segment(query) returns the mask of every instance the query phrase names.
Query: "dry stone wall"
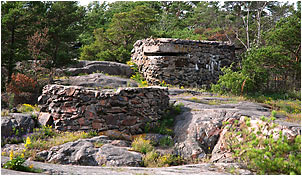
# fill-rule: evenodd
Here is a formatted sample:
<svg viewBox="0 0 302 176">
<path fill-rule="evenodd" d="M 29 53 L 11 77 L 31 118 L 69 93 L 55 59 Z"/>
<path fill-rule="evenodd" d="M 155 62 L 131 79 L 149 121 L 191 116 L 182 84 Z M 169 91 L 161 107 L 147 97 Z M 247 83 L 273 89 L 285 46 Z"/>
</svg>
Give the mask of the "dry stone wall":
<svg viewBox="0 0 302 176">
<path fill-rule="evenodd" d="M 204 85 L 208 86 L 212 83 L 215 83 L 221 73 L 221 68 L 231 65 L 231 63 L 236 62 L 235 53 L 235 46 L 225 42 L 211 41 L 182 40 L 178 39 L 162 38 L 153 39 L 152 37 L 147 39 L 139 40 L 134 44 L 134 48 L 132 51 L 132 61 L 136 63 L 140 71 L 151 85 L 157 85 L 161 82 L 164 81 L 169 84 L 174 85 L 178 85 L 188 87 L 201 87 Z"/>
<path fill-rule="evenodd" d="M 48 121 L 51 116 L 56 129 L 64 131 L 69 130 L 93 130 L 102 131 L 115 129 L 130 134 L 135 134 L 143 132 L 144 126 L 148 123 L 151 125 L 157 122 L 164 113 L 169 104 L 168 90 L 165 88 L 157 87 L 135 88 L 121 88 L 116 91 L 104 90 L 103 91 L 91 90 L 78 86 L 47 85 L 43 89 L 42 95 L 39 98 L 39 104 L 41 108 L 41 112 L 39 116 L 39 121 Z"/>
</svg>

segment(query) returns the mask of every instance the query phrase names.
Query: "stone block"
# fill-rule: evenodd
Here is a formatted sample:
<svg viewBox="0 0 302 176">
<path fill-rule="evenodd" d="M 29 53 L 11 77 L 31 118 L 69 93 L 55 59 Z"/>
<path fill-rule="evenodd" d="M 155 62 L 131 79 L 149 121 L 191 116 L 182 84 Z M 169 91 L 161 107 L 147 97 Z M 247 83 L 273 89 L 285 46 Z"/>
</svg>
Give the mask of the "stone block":
<svg viewBox="0 0 302 176">
<path fill-rule="evenodd" d="M 41 125 L 45 126 L 49 125 L 49 126 L 53 125 L 54 120 L 53 119 L 52 115 L 50 113 L 46 113 L 42 112 L 39 114 L 38 120 Z"/>
</svg>

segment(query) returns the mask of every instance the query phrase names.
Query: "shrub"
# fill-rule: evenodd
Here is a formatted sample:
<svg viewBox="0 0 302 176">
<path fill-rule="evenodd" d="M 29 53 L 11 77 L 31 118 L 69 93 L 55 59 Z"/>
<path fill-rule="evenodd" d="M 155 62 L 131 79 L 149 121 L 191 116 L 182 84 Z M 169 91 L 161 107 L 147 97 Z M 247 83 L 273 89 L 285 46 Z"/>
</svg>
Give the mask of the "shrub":
<svg viewBox="0 0 302 176">
<path fill-rule="evenodd" d="M 145 140 L 144 138 L 140 136 L 140 137 L 134 139 L 134 141 L 132 143 L 132 149 L 141 153 L 145 154 L 153 150 L 154 148 L 151 144 L 150 140 Z"/>
<path fill-rule="evenodd" d="M 35 106 L 28 104 L 22 104 L 18 109 L 18 111 L 24 113 L 28 113 L 36 111 L 40 111 L 40 110 L 37 105 L 33 105 Z"/>
<path fill-rule="evenodd" d="M 171 154 L 167 154 L 163 155 L 158 154 L 156 151 L 152 150 L 152 151 L 147 153 L 143 158 L 143 160 L 144 166 L 149 167 L 166 167 L 174 165 L 179 165 L 184 163 L 184 160 L 179 156 L 175 156 Z"/>
<path fill-rule="evenodd" d="M 301 136 L 299 135 L 293 140 L 288 140 L 282 131 L 276 131 L 275 128 L 277 125 L 271 122 L 276 118 L 273 117 L 269 118 L 263 117 L 260 119 L 264 122 L 257 124 L 257 127 L 251 127 L 251 118 L 245 118 L 244 122 L 240 123 L 236 121 L 232 124 L 224 123 L 229 126 L 229 130 L 226 134 L 226 141 L 230 151 L 234 153 L 234 157 L 238 160 L 246 164 L 248 168 L 260 174 L 301 174 Z"/>
<path fill-rule="evenodd" d="M 14 95 L 14 99 L 13 99 L 15 106 L 16 104 L 32 102 L 36 102 L 39 95 L 37 93 L 37 89 L 38 91 L 39 87 L 36 81 L 29 77 L 23 74 L 18 73 L 16 74 L 12 74 L 11 78 L 12 78 L 10 83 L 8 85 L 6 90 L 8 91 L 6 92 L 13 93 Z"/>
<path fill-rule="evenodd" d="M 149 152 L 143 157 L 143 165 L 146 167 L 157 167 L 157 159 L 159 156 L 159 154 L 154 150 L 153 150 Z"/>
<path fill-rule="evenodd" d="M 175 144 L 174 143 L 171 137 L 170 136 L 166 136 L 166 137 L 161 138 L 159 142 L 159 145 L 163 147 L 171 147 Z"/>
<path fill-rule="evenodd" d="M 180 103 L 176 105 L 170 105 L 169 109 L 166 111 L 161 120 L 159 120 L 157 124 L 154 126 L 149 126 L 151 125 L 147 123 L 145 127 L 145 131 L 146 133 L 150 132 L 173 136 L 173 132 L 172 128 L 174 124 L 174 117 L 180 114 L 181 113 L 181 109 L 184 105 L 181 103 Z"/>
<path fill-rule="evenodd" d="M 29 92 L 31 93 L 35 91 L 37 84 L 38 83 L 31 78 L 23 74 L 18 73 L 15 75 L 16 74 L 12 74 L 11 78 L 11 82 L 9 84 L 7 88 L 7 92 L 11 92 L 15 94 L 16 95 L 18 95 L 23 92 Z"/>
<path fill-rule="evenodd" d="M 231 66 L 227 68 L 222 68 L 223 75 L 219 76 L 219 80 L 218 80 L 217 84 L 213 84 L 211 85 L 211 89 L 212 91 L 217 93 L 224 94 L 231 93 L 235 95 L 238 95 L 244 92 L 248 92 L 248 90 L 252 88 L 251 80 L 248 76 L 248 75 L 243 74 L 242 71 L 238 71 L 236 72 L 231 69 L 232 66 Z"/>
</svg>

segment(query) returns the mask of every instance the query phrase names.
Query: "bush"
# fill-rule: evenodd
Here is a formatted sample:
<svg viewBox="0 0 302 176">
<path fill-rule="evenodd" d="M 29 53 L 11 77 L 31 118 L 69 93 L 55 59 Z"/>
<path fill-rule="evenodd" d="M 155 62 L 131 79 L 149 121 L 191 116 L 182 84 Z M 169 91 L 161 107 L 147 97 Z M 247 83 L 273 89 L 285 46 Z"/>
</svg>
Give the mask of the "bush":
<svg viewBox="0 0 302 176">
<path fill-rule="evenodd" d="M 241 94 L 244 92 L 248 92 L 248 90 L 252 88 L 251 80 L 248 76 L 244 74 L 240 71 L 234 72 L 236 71 L 232 71 L 231 67 L 227 67 L 229 68 L 222 68 L 223 75 L 219 77 L 217 84 L 212 84 L 211 86 L 211 90 L 214 92 L 222 94 L 233 93 L 231 94 L 237 95 Z"/>
<path fill-rule="evenodd" d="M 37 86 L 37 82 L 35 81 L 31 78 L 23 74 L 18 73 L 15 75 L 16 74 L 12 74 L 11 78 L 11 82 L 9 84 L 7 88 L 7 92 L 11 92 L 17 95 L 21 94 L 23 92 L 27 92 L 34 93 Z"/>
<path fill-rule="evenodd" d="M 157 167 L 157 159 L 159 156 L 159 154 L 154 150 L 153 150 L 149 152 L 143 157 L 143 165 L 146 167 Z"/>
<path fill-rule="evenodd" d="M 262 123 L 258 123 L 256 128 L 251 126 L 251 118 L 245 118 L 244 122 L 240 123 L 236 120 L 233 125 L 228 125 L 229 130 L 226 134 L 226 141 L 230 151 L 234 153 L 234 157 L 238 160 L 246 164 L 248 168 L 262 175 L 267 174 L 301 174 L 301 135 L 296 136 L 294 140 L 288 140 L 281 130 L 278 132 L 274 129 L 277 125 L 271 122 L 276 118 L 272 117 L 271 118 L 261 117 Z"/>
<path fill-rule="evenodd" d="M 132 143 L 132 149 L 141 153 L 145 154 L 153 150 L 154 148 L 151 144 L 150 140 L 145 140 L 144 138 L 140 136 L 140 137 L 134 139 L 134 141 Z"/>
<path fill-rule="evenodd" d="M 41 111 L 40 110 L 37 105 L 33 105 L 35 106 L 28 104 L 22 104 L 18 109 L 19 112 L 24 113 L 29 113 L 37 111 Z"/>
<path fill-rule="evenodd" d="M 145 167 L 166 167 L 174 165 L 178 165 L 183 164 L 184 161 L 183 160 L 180 156 L 176 156 L 169 154 L 161 155 L 156 152 L 157 151 L 152 150 L 152 151 L 147 153 L 143 158 L 143 162 Z"/>
<path fill-rule="evenodd" d="M 145 131 L 146 133 L 150 132 L 173 136 L 173 132 L 172 128 L 174 124 L 174 117 L 180 114 L 181 113 L 181 109 L 184 105 L 181 103 L 180 103 L 176 105 L 170 105 L 169 109 L 167 110 L 161 120 L 159 120 L 157 124 L 151 127 L 148 123 L 147 123 L 145 127 Z"/>
<path fill-rule="evenodd" d="M 18 73 L 16 74 L 12 74 L 11 78 L 12 78 L 11 82 L 8 85 L 6 91 L 14 94 L 14 104 L 25 103 L 32 102 L 36 102 L 39 95 L 37 94 L 38 86 L 37 82 L 31 78 L 23 74 Z"/>
<path fill-rule="evenodd" d="M 159 142 L 159 145 L 163 147 L 171 147 L 175 144 L 174 143 L 171 137 L 170 136 L 166 136 L 166 137 L 161 138 Z"/>
</svg>

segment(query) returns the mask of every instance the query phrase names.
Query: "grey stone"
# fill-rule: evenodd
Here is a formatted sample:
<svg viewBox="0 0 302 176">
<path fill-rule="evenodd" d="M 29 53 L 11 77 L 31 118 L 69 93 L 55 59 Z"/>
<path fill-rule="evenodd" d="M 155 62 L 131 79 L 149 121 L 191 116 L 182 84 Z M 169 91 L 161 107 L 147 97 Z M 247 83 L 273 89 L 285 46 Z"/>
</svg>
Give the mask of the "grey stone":
<svg viewBox="0 0 302 176">
<path fill-rule="evenodd" d="M 98 136 L 90 139 L 81 139 L 73 142 L 69 142 L 61 145 L 52 147 L 49 151 L 43 151 L 38 153 L 37 156 L 38 158 L 46 161 L 51 162 L 62 164 L 72 164 L 79 165 L 94 166 L 98 165 L 98 164 L 95 158 L 96 154 L 99 150 L 98 148 L 95 148 L 93 143 L 108 143 L 111 141 L 106 137 L 102 136 Z"/>
<path fill-rule="evenodd" d="M 183 103 L 185 112 L 184 112 L 175 118 L 176 123 L 174 127 L 175 137 L 174 135 L 176 153 L 188 159 L 192 158 L 199 159 L 203 158 L 208 154 L 212 155 L 211 162 L 233 162 L 232 154 L 228 152 L 225 143 L 224 135 L 227 131 L 227 129 L 222 128 L 222 122 L 229 120 L 233 121 L 244 118 L 245 116 L 250 117 L 255 124 L 258 122 L 261 116 L 269 117 L 271 113 L 269 109 L 265 106 L 255 103 L 242 101 L 237 103 L 216 105 L 210 105 L 196 102 L 189 100 L 194 96 L 170 96 L 171 100 L 177 101 L 177 103 Z M 279 123 L 278 129 L 283 131 L 289 139 L 293 139 L 296 135 L 301 134 L 301 126 L 297 124 L 287 123 L 276 120 L 275 122 Z M 203 97 L 198 97 L 202 101 L 213 100 L 226 101 L 222 99 Z"/>
<path fill-rule="evenodd" d="M 130 77 L 133 73 L 132 69 L 128 65 L 120 63 L 115 62 L 103 61 L 89 61 L 81 60 L 76 64 L 71 66 L 71 68 L 68 68 L 63 71 L 67 72 L 73 76 L 77 75 L 81 73 L 85 73 L 90 74 L 94 73 L 99 72 L 106 74 L 113 75 L 118 75 L 128 77 Z"/>
<path fill-rule="evenodd" d="M 26 160 L 25 165 L 32 165 L 36 168 L 42 169 L 44 172 L 41 174 L 62 175 L 197 175 L 195 174 L 204 175 L 228 175 L 232 174 L 243 175 L 251 175 L 254 173 L 244 168 L 241 164 L 236 163 L 206 163 L 185 165 L 179 166 L 167 167 L 155 168 L 133 167 L 110 167 L 102 166 L 104 167 L 96 166 L 85 166 L 69 165 L 65 165 L 46 163 L 31 161 Z M 1 173 L 5 175 L 10 175 L 17 174 L 22 175 L 27 173 L 24 172 L 19 172 L 5 169 L 1 168 Z M 9 160 L 9 157 L 1 157 L 1 162 L 2 164 Z M 230 174 L 230 170 L 234 170 L 235 167 L 235 171 Z"/>
<path fill-rule="evenodd" d="M 1 137 L 9 137 L 15 135 L 16 135 L 16 131 L 18 130 L 18 135 L 16 136 L 21 136 L 30 132 L 32 132 L 34 127 L 35 127 L 35 123 L 33 119 L 31 114 L 17 113 L 9 113 L 9 116 L 2 116 L 1 119 Z"/>
<path fill-rule="evenodd" d="M 52 126 L 54 121 L 53 120 L 53 119 L 50 113 L 45 113 L 41 112 L 38 117 L 38 120 L 41 125 L 46 126 Z"/>
<path fill-rule="evenodd" d="M 55 80 L 54 82 L 58 84 L 66 85 L 77 86 L 89 87 L 98 88 L 113 89 L 121 87 L 138 87 L 138 85 L 135 81 L 130 79 L 113 76 L 107 76 L 101 73 L 96 73 L 92 74 L 79 76 L 74 76 L 70 77 L 67 79 Z"/>
<path fill-rule="evenodd" d="M 107 136 L 99 136 L 89 139 L 81 139 L 73 142 L 69 142 L 58 146 L 53 147 L 49 150 L 40 152 L 37 154 L 37 158 L 49 162 L 55 163 L 62 164 L 66 165 L 67 164 L 89 166 L 104 166 L 102 165 L 111 166 L 139 166 L 142 160 L 142 154 L 131 151 L 127 151 L 131 148 L 125 147 L 121 147 L 113 145 L 115 141 L 109 140 Z M 94 147 L 94 143 L 105 144 L 99 148 Z M 128 144 L 128 142 L 119 141 L 119 144 Z"/>
<path fill-rule="evenodd" d="M 110 144 L 106 144 L 102 146 L 97 154 L 97 160 L 99 165 L 114 166 L 132 166 L 137 167 L 141 165 L 143 155 L 139 153 L 131 151 L 128 151 L 129 148 L 122 147 L 118 147 Z"/>
</svg>

